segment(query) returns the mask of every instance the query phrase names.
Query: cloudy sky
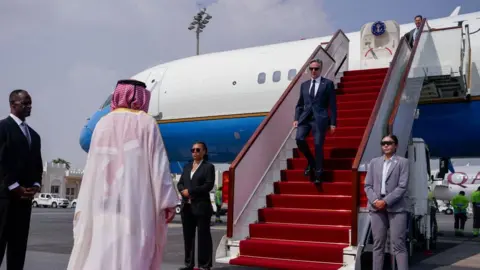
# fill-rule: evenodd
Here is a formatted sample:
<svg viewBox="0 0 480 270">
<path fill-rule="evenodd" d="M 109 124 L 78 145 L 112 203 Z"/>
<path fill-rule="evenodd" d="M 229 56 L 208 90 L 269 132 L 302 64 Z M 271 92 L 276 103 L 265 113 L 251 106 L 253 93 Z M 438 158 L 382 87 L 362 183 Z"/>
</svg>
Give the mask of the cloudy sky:
<svg viewBox="0 0 480 270">
<path fill-rule="evenodd" d="M 394 19 L 401 23 L 410 22 L 415 14 L 420 14 L 432 18 L 448 16 L 457 5 L 462 5 L 462 13 L 473 12 L 478 1 L 468 0 L 412 0 L 396 1 L 350 0 L 328 1 L 312 0 L 86 0 L 4 0 L 0 2 L 0 104 L 0 113 L 8 115 L 8 95 L 12 89 L 23 88 L 30 92 L 34 101 L 32 116 L 27 122 L 42 135 L 44 160 L 48 161 L 58 157 L 70 160 L 75 167 L 84 167 L 86 154 L 80 149 L 78 142 L 79 133 L 87 118 L 100 106 L 111 91 L 118 79 L 127 78 L 154 65 L 195 54 L 195 35 L 186 29 L 200 6 L 206 6 L 213 18 L 202 35 L 201 53 L 214 52 L 328 35 L 340 28 L 346 32 L 357 31 L 364 23 L 375 20 Z"/>
</svg>

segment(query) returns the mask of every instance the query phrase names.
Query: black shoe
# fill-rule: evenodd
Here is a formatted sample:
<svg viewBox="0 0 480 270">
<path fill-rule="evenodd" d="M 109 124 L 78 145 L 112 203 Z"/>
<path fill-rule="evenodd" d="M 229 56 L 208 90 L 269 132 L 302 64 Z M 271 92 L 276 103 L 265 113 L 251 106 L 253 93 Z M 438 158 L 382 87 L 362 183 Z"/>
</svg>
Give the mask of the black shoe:
<svg viewBox="0 0 480 270">
<path fill-rule="evenodd" d="M 311 174 L 315 169 L 315 167 L 309 165 L 305 168 L 304 173 L 304 175 L 307 176 L 311 176 Z"/>
</svg>

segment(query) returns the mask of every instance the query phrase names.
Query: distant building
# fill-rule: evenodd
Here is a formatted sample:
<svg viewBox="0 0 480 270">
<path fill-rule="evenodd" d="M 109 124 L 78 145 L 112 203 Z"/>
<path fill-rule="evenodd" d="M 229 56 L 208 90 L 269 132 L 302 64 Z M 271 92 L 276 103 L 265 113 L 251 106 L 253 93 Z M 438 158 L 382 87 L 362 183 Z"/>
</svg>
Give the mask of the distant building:
<svg viewBox="0 0 480 270">
<path fill-rule="evenodd" d="M 64 164 L 56 164 L 52 162 L 47 162 L 44 166 L 44 170 L 43 175 L 41 192 L 46 193 L 53 193 L 57 194 L 61 197 L 66 198 L 70 200 L 77 198 L 80 188 L 83 175 L 83 170 L 73 169 L 68 170 Z"/>
</svg>

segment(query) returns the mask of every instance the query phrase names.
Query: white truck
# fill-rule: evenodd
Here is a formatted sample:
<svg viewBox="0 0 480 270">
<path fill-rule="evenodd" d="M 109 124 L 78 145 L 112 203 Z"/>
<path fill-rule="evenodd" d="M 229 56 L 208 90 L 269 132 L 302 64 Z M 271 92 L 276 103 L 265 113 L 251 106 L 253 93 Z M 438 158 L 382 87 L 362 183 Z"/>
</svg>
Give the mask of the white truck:
<svg viewBox="0 0 480 270">
<path fill-rule="evenodd" d="M 59 207 L 66 208 L 69 206 L 70 202 L 69 200 L 65 198 L 60 198 L 59 194 L 45 193 L 39 193 L 38 196 L 33 199 L 32 204 L 33 207 L 42 207 L 40 206 L 46 207 L 50 207 L 55 208 Z"/>
</svg>

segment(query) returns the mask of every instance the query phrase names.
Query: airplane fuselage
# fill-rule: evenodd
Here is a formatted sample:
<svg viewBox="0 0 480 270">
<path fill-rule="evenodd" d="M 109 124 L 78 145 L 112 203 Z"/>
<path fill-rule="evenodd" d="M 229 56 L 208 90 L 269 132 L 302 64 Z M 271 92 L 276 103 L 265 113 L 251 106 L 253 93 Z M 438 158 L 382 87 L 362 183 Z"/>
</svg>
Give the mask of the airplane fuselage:
<svg viewBox="0 0 480 270">
<path fill-rule="evenodd" d="M 207 54 L 176 60 L 150 68 L 132 77 L 147 83 L 147 88 L 154 84 L 149 113 L 157 117 L 174 173 L 180 171 L 183 163 L 191 159 L 190 144 L 197 140 L 205 141 L 209 147 L 210 161 L 217 163 L 228 163 L 232 161 L 287 87 L 313 51 L 319 44 L 328 42 L 332 36 L 322 37 L 230 51 Z M 427 142 L 432 156 L 441 157 L 452 157 L 475 156 L 480 152 L 477 136 L 480 126 L 480 119 L 473 116 L 480 111 L 480 99 L 474 96 L 469 103 L 419 104 L 420 116 L 415 122 L 413 129 L 413 136 L 422 138 Z M 469 24 L 472 32 L 480 28 L 480 12 L 427 21 L 431 27 L 438 28 L 456 26 L 458 21 L 465 20 L 464 24 Z M 360 69 L 360 31 L 346 34 L 350 40 L 348 65 L 349 70 Z M 107 101 L 106 106 L 95 113 L 88 122 L 81 135 L 80 142 L 84 151 L 88 149 L 91 132 L 99 118 L 110 111 Z M 480 91 L 480 83 L 477 66 L 480 59 L 479 33 L 474 33 L 471 38 L 474 69 L 472 92 Z M 400 25 L 402 35 L 414 28 L 414 23 Z M 451 130 L 446 132 L 445 126 Z"/>
</svg>

